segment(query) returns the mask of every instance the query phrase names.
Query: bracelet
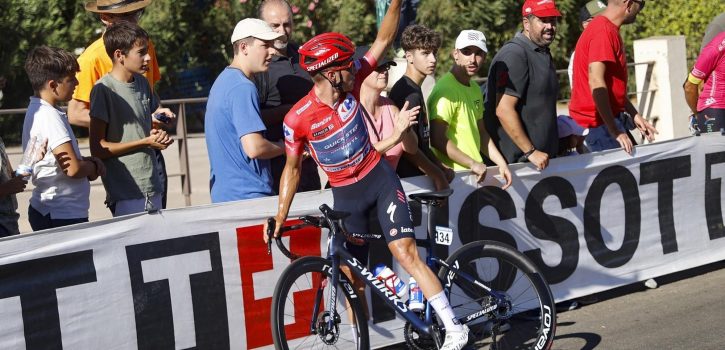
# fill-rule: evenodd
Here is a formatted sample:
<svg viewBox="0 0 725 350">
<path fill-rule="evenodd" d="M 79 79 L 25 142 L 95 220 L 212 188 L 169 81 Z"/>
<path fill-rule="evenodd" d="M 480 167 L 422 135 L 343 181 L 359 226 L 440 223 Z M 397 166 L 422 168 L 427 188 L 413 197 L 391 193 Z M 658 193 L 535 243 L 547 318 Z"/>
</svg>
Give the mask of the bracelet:
<svg viewBox="0 0 725 350">
<path fill-rule="evenodd" d="M 532 147 L 531 150 L 528 151 L 523 154 L 523 158 L 524 158 L 528 159 L 530 155 L 532 155 L 536 150 L 536 148 L 534 147 Z"/>
</svg>

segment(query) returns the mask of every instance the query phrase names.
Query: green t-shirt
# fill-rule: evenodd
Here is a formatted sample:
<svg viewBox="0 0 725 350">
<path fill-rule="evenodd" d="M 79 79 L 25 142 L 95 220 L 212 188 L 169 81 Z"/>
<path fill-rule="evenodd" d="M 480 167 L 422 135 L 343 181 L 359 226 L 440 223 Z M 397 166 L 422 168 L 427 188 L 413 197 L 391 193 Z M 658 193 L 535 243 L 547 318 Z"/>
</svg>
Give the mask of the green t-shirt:
<svg viewBox="0 0 725 350">
<path fill-rule="evenodd" d="M 477 122 L 483 118 L 483 96 L 478 84 L 471 79 L 469 86 L 465 86 L 456 80 L 452 73 L 448 72 L 436 83 L 427 101 L 428 111 L 431 121 L 438 119 L 448 123 L 447 136 L 459 149 L 477 162 L 482 162 L 480 151 L 481 140 Z M 434 148 L 433 153 L 440 159 L 442 163 L 456 170 L 465 170 L 469 168 L 455 162 Z"/>
<path fill-rule="evenodd" d="M 91 91 L 90 112 L 91 117 L 99 119 L 107 123 L 106 140 L 110 142 L 123 143 L 139 140 L 149 136 L 152 125 L 151 113 L 157 109 L 159 104 L 158 99 L 152 92 L 148 82 L 143 76 L 135 74 L 132 83 L 121 82 L 107 74 L 98 80 Z M 101 178 L 107 193 L 107 202 L 113 203 L 119 200 L 140 199 L 162 192 L 161 182 L 158 176 L 158 166 L 153 151 L 149 146 L 123 155 L 103 160 L 106 167 L 106 175 Z"/>
</svg>

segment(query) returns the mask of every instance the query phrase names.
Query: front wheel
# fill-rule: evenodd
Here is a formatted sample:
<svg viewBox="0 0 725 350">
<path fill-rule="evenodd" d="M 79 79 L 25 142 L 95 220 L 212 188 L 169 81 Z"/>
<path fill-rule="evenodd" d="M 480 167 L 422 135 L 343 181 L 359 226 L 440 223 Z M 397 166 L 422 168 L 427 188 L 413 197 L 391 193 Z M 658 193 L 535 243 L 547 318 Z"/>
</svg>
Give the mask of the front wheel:
<svg viewBox="0 0 725 350">
<path fill-rule="evenodd" d="M 465 279 L 444 267 L 440 269 L 439 276 L 449 293 L 450 302 L 456 316 L 461 322 L 467 324 L 471 331 L 468 339 L 474 338 L 476 348 L 506 349 L 525 349 L 548 350 L 552 345 L 556 326 L 555 305 L 550 289 L 543 276 L 529 259 L 513 247 L 492 241 L 477 241 L 465 245 L 452 254 L 446 261 L 448 265 L 465 273 L 492 290 L 501 297 L 497 300 L 482 287 Z"/>
<path fill-rule="evenodd" d="M 331 263 L 320 257 L 309 256 L 298 259 L 284 270 L 273 292 L 271 321 L 273 338 L 276 349 L 333 349 L 358 350 L 369 349 L 369 343 L 367 323 L 363 306 L 346 277 L 341 273 L 337 288 L 330 283 Z M 338 294 L 337 305 L 329 305 L 330 295 L 333 290 Z M 344 294 L 344 299 L 339 297 Z"/>
</svg>

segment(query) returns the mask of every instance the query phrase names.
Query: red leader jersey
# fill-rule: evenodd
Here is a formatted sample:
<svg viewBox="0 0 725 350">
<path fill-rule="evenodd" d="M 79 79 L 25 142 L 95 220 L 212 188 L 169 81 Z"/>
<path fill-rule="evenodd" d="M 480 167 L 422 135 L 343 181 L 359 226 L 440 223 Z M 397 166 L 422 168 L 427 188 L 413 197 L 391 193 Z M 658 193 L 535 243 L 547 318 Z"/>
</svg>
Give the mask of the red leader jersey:
<svg viewBox="0 0 725 350">
<path fill-rule="evenodd" d="M 362 112 L 363 106 L 358 102 L 362 81 L 376 68 L 377 61 L 367 53 L 364 57 L 354 63 L 357 69 L 354 90 L 331 107 L 321 101 L 316 95 L 313 89 L 292 107 L 285 117 L 283 125 L 285 138 L 286 151 L 287 155 L 300 155 L 307 146 L 311 155 L 328 176 L 331 186 L 336 187 L 352 184 L 366 176 L 381 159 L 380 155 L 374 148 L 370 140 Z"/>
</svg>

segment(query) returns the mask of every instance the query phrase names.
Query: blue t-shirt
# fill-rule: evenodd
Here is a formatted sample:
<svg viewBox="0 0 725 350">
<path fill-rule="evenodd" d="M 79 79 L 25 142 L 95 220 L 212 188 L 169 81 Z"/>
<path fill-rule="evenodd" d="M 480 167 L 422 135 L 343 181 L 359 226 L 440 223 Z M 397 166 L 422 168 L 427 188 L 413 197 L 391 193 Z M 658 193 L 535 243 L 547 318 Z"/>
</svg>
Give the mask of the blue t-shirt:
<svg viewBox="0 0 725 350">
<path fill-rule="evenodd" d="M 210 91 L 205 118 L 205 133 L 211 171 L 210 177 L 211 199 L 214 203 L 253 198 L 275 195 L 272 189 L 272 179 L 269 159 L 252 159 L 245 153 L 240 140 L 242 136 L 256 132 L 264 134 L 266 129 L 261 119 L 257 89 L 255 85 L 238 69 L 227 67 L 216 79 Z"/>
</svg>

